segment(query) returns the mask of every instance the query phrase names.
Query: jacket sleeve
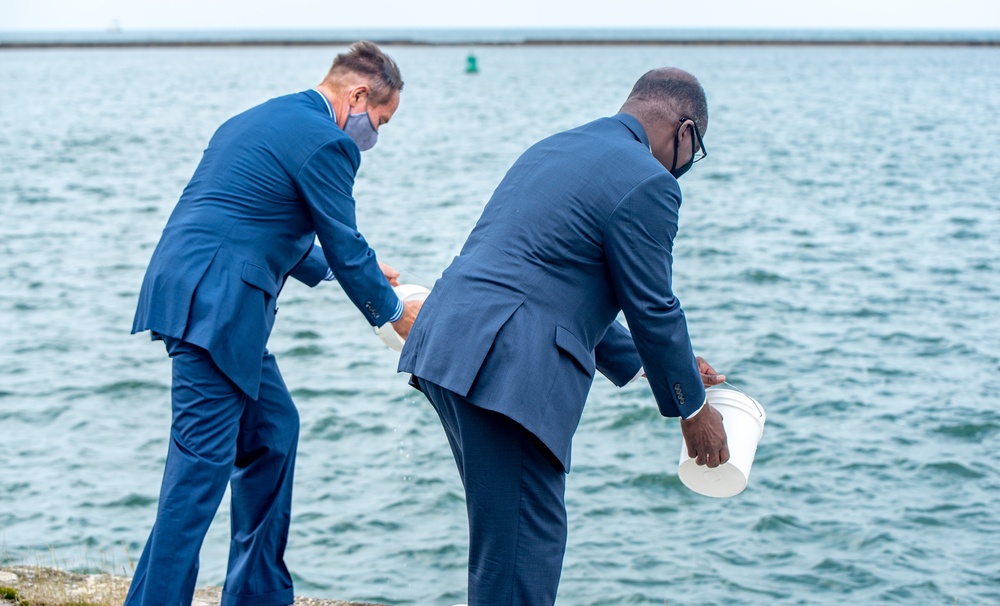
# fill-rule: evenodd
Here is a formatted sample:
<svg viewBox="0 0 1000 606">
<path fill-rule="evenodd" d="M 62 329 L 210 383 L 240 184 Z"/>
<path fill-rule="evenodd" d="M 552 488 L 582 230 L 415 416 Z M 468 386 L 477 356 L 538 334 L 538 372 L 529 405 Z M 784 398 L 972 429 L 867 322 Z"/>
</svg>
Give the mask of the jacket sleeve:
<svg viewBox="0 0 1000 606">
<path fill-rule="evenodd" d="M 364 315 L 372 326 L 385 325 L 397 312 L 401 302 L 379 268 L 375 254 L 357 228 L 353 190 L 354 178 L 360 163 L 360 153 L 354 143 L 345 138 L 332 141 L 320 147 L 307 158 L 296 176 L 296 182 L 311 214 L 324 257 L 346 294 Z"/>
<path fill-rule="evenodd" d="M 642 365 L 639 355 L 629 331 L 620 322 L 614 321 L 609 327 L 604 336 L 595 349 L 595 356 L 597 369 L 614 384 L 621 387 L 627 384 L 635 377 Z"/>
<path fill-rule="evenodd" d="M 676 181 L 667 171 L 650 177 L 638 185 L 623 198 L 610 216 L 604 230 L 604 247 L 613 289 L 621 305 L 660 412 L 665 416 L 689 416 L 704 403 L 705 393 L 692 349 L 684 313 L 671 285 L 672 243 L 677 231 L 681 193 Z"/>
<path fill-rule="evenodd" d="M 321 247 L 314 244 L 307 255 L 292 269 L 289 275 L 310 287 L 314 287 L 320 283 L 327 275 L 329 267 Z"/>
</svg>

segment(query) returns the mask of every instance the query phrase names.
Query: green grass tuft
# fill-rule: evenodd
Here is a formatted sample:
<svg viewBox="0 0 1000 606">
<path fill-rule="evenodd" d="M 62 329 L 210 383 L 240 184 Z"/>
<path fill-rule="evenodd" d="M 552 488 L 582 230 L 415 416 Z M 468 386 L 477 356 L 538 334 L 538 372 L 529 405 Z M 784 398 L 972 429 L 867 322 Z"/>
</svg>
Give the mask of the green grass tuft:
<svg viewBox="0 0 1000 606">
<path fill-rule="evenodd" d="M 8 587 L 0 586 L 0 598 L 8 600 L 12 600 L 16 602 L 20 601 L 19 595 L 17 590 L 13 588 Z"/>
</svg>

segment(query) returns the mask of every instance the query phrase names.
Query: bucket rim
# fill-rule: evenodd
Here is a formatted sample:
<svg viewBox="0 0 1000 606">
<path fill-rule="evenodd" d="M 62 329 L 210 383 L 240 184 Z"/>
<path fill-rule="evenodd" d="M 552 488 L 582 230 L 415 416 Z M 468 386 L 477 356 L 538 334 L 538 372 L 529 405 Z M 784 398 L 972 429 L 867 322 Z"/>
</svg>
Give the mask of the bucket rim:
<svg viewBox="0 0 1000 606">
<path fill-rule="evenodd" d="M 393 288 L 398 297 L 403 300 L 410 300 L 416 298 L 420 298 L 425 299 L 430 292 L 430 289 L 418 284 L 404 283 Z"/>
<path fill-rule="evenodd" d="M 726 392 L 725 393 L 736 395 L 740 397 L 735 398 L 737 402 L 745 403 L 749 401 L 748 405 L 740 407 L 753 416 L 755 416 L 763 424 L 766 419 L 766 413 L 761 405 L 756 399 L 742 391 L 737 389 L 729 389 L 717 387 L 713 387 L 706 390 L 706 399 L 710 398 L 709 394 Z"/>
</svg>

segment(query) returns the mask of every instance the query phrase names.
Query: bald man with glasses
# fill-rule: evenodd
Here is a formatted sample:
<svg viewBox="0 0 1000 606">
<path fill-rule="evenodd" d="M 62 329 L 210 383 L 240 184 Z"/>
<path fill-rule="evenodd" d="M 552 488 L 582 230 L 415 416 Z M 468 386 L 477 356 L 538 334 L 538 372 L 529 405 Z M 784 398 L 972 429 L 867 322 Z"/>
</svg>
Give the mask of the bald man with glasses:
<svg viewBox="0 0 1000 606">
<path fill-rule="evenodd" d="M 619 387 L 645 374 L 661 415 L 681 418 L 682 430 L 696 463 L 716 467 L 729 459 L 721 415 L 706 404 L 705 388 L 725 380 L 708 363 L 694 355 L 683 311 L 671 287 L 672 243 L 677 231 L 681 194 L 677 179 L 706 154 L 702 137 L 708 121 L 706 94 L 695 77 L 677 68 L 650 70 L 637 81 L 619 113 L 552 136 L 533 145 L 513 165 L 495 191 L 461 251 L 431 290 L 401 353 L 399 371 L 412 373 L 411 383 L 425 394 L 439 415 L 465 487 L 470 530 L 469 605 L 549 605 L 555 601 L 567 538 L 565 484 L 571 457 L 571 443 L 597 369 Z M 615 319 L 623 311 L 631 332 Z"/>
</svg>

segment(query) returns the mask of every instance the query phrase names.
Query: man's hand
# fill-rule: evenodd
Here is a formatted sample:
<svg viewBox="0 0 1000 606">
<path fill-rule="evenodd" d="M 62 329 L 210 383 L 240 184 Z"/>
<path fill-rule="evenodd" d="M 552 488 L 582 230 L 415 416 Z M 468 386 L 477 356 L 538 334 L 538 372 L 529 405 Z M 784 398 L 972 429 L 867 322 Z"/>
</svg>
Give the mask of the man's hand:
<svg viewBox="0 0 1000 606">
<path fill-rule="evenodd" d="M 728 450 L 727 439 L 722 420 L 722 415 L 714 408 L 707 404 L 693 418 L 680 420 L 681 427 L 688 449 L 688 454 L 699 465 L 706 465 L 712 469 L 729 461 L 730 455 Z"/>
<path fill-rule="evenodd" d="M 721 374 L 718 374 L 712 366 L 699 356 L 695 356 L 703 384 L 706 387 L 711 387 L 725 382 L 726 376 Z M 643 370 L 640 375 L 645 378 L 647 373 Z"/>
<path fill-rule="evenodd" d="M 388 265 L 379 261 L 379 267 L 391 286 L 399 286 L 398 279 L 400 272 Z"/>
<path fill-rule="evenodd" d="M 410 331 L 419 311 L 423 304 L 423 300 L 407 300 L 403 302 L 404 306 L 403 314 L 398 321 L 392 323 L 393 328 L 398 335 L 404 340 L 407 338 Z"/>
<path fill-rule="evenodd" d="M 715 369 L 700 356 L 695 356 L 703 384 L 706 387 L 711 387 L 723 383 L 726 379 L 725 375 L 719 374 L 715 371 Z"/>
</svg>

